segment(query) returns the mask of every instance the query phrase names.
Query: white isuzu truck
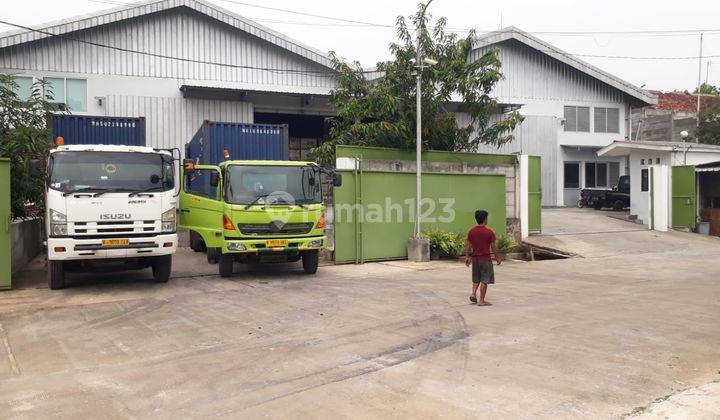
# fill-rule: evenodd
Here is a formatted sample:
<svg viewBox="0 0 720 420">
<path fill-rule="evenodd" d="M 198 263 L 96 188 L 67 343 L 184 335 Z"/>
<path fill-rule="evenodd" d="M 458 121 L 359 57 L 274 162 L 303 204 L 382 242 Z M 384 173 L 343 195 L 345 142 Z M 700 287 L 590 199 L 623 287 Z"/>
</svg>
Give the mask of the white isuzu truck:
<svg viewBox="0 0 720 420">
<path fill-rule="evenodd" d="M 176 209 L 177 197 L 175 190 L 175 159 L 169 151 L 137 146 L 89 145 L 60 145 L 50 151 L 47 167 L 46 192 L 46 221 L 49 288 L 54 289 L 64 288 L 66 271 L 87 269 L 98 264 L 114 264 L 122 269 L 151 267 L 154 281 L 167 282 L 171 273 L 172 256 L 176 251 L 178 242 Z M 31 172 L 36 176 L 42 173 L 39 162 L 31 162 Z"/>
</svg>

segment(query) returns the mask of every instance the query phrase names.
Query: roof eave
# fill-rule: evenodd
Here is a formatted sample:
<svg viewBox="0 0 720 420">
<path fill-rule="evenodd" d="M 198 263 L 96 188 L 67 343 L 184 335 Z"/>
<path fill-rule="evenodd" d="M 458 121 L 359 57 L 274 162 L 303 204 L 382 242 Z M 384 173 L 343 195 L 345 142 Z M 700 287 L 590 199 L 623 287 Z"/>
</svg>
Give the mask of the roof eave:
<svg viewBox="0 0 720 420">
<path fill-rule="evenodd" d="M 474 49 L 491 46 L 510 39 L 516 40 L 524 44 L 595 78 L 619 90 L 629 96 L 640 102 L 641 106 L 657 104 L 658 100 L 657 96 L 651 94 L 570 54 L 527 33 L 515 27 L 509 27 L 501 30 L 488 33 L 475 39 Z"/>
</svg>

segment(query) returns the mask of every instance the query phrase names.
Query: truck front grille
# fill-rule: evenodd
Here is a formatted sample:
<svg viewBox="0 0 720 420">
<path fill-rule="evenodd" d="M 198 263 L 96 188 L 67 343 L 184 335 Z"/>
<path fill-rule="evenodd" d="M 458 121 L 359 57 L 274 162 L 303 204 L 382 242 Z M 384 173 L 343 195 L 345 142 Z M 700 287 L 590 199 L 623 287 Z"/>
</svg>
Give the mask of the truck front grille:
<svg viewBox="0 0 720 420">
<path fill-rule="evenodd" d="M 272 223 L 260 224 L 238 224 L 238 228 L 243 235 L 301 235 L 309 233 L 315 224 L 311 222 L 307 223 L 288 223 L 284 224 L 277 222 L 270 222 Z"/>
<path fill-rule="evenodd" d="M 159 231 L 159 222 L 151 220 L 140 220 L 138 221 L 110 221 L 88 222 L 70 222 L 70 230 L 69 234 L 82 236 L 85 235 L 106 235 L 155 233 Z"/>
</svg>

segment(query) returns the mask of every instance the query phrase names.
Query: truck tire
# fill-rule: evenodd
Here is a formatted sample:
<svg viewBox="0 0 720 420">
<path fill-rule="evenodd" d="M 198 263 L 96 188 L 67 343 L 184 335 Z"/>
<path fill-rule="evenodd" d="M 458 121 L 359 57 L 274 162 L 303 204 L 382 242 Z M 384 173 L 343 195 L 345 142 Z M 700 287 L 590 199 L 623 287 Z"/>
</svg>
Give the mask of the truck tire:
<svg viewBox="0 0 720 420">
<path fill-rule="evenodd" d="M 159 283 L 164 283 L 168 282 L 171 273 L 172 265 L 172 256 L 170 255 L 161 256 L 155 257 L 152 263 L 152 272 L 154 280 Z"/>
<path fill-rule="evenodd" d="M 197 233 L 193 231 L 189 231 L 190 241 L 190 246 L 193 251 L 198 252 L 204 252 L 206 251 L 206 247 L 204 242 L 201 236 Z"/>
<path fill-rule="evenodd" d="M 220 250 L 216 247 L 212 247 L 207 249 L 207 259 L 208 263 L 212 264 L 216 264 L 219 263 L 220 254 Z"/>
<path fill-rule="evenodd" d="M 233 272 L 233 268 L 234 258 L 232 254 L 222 254 L 222 252 L 219 256 L 219 275 L 222 277 L 228 277 L 232 276 Z"/>
<path fill-rule="evenodd" d="M 615 200 L 613 204 L 613 210 L 616 211 L 622 211 L 625 207 L 625 206 L 622 200 Z"/>
<path fill-rule="evenodd" d="M 601 210 L 603 207 L 603 202 L 600 200 L 596 200 L 593 204 L 593 208 L 596 210 Z"/>
<path fill-rule="evenodd" d="M 48 285 L 50 289 L 55 290 L 61 289 L 65 287 L 65 278 L 64 261 L 58 261 L 48 260 Z"/>
<path fill-rule="evenodd" d="M 316 250 L 312 250 L 310 251 L 304 251 L 302 254 L 302 263 L 305 274 L 315 274 L 317 271 L 319 260 L 319 252 Z"/>
</svg>

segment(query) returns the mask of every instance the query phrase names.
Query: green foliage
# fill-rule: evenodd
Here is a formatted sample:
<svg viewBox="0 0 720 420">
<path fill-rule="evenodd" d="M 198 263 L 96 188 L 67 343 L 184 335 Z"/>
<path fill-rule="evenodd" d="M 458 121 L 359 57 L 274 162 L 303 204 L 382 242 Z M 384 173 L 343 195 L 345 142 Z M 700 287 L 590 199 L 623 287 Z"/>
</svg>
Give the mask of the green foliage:
<svg viewBox="0 0 720 420">
<path fill-rule="evenodd" d="M 516 247 L 517 245 L 513 238 L 506 234 L 504 234 L 497 238 L 497 246 L 498 250 L 503 251 L 508 251 Z"/>
<path fill-rule="evenodd" d="M 424 150 L 474 151 L 480 143 L 499 146 L 513 139 L 512 131 L 523 119 L 518 112 L 508 114 L 498 121 L 491 121 L 491 116 L 498 108 L 497 102 L 490 94 L 494 86 L 502 77 L 497 50 L 491 50 L 475 60 L 469 60 L 474 44 L 475 32 L 471 30 L 465 38 L 459 38 L 455 33 L 445 33 L 446 19 L 440 18 L 429 32 L 425 27 L 429 17 L 423 13 L 422 3 L 417 13 L 409 17 L 413 30 L 418 24 L 424 29 L 420 31 L 420 48 L 423 56 L 437 60 L 438 65 L 422 68 L 422 146 Z M 377 63 L 377 79 L 369 78 L 358 62 L 348 64 L 332 54 L 338 86 L 331 92 L 330 103 L 337 111 L 337 117 L 328 119 L 330 140 L 312 151 L 321 163 L 334 163 L 335 144 L 411 149 L 415 147 L 416 125 L 416 69 L 411 61 L 416 57 L 416 41 L 405 17 L 398 17 L 396 24 L 398 41 L 390 44 L 393 60 Z M 448 103 L 457 101 L 461 103 L 468 116 L 459 126 L 456 114 L 449 110 Z"/>
<path fill-rule="evenodd" d="M 696 133 L 696 135 L 701 143 L 709 144 L 720 145 L 720 107 L 715 106 L 704 109 L 699 113 L 699 124 Z"/>
<path fill-rule="evenodd" d="M 698 94 L 703 94 L 720 95 L 720 89 L 716 86 L 711 85 L 707 83 L 702 83 L 698 89 L 697 87 L 693 93 Z"/>
<path fill-rule="evenodd" d="M 49 133 L 46 128 L 46 121 L 48 116 L 53 110 L 53 105 L 49 102 L 52 98 L 52 93 L 44 81 L 40 80 L 33 84 L 30 98 L 20 98 L 17 93 L 18 87 L 10 75 L 0 74 L 0 156 L 11 158 L 11 210 L 13 218 L 24 218 L 41 216 L 43 212 L 44 196 L 44 182 L 42 178 L 31 178 L 27 169 L 29 160 L 38 159 L 44 161 L 51 144 L 48 140 Z"/>
<path fill-rule="evenodd" d="M 445 255 L 448 256 L 455 257 L 461 254 L 465 251 L 465 246 L 466 238 L 464 234 L 445 231 L 435 228 L 423 233 L 422 236 L 428 240 L 431 248 L 438 249 Z"/>
</svg>

